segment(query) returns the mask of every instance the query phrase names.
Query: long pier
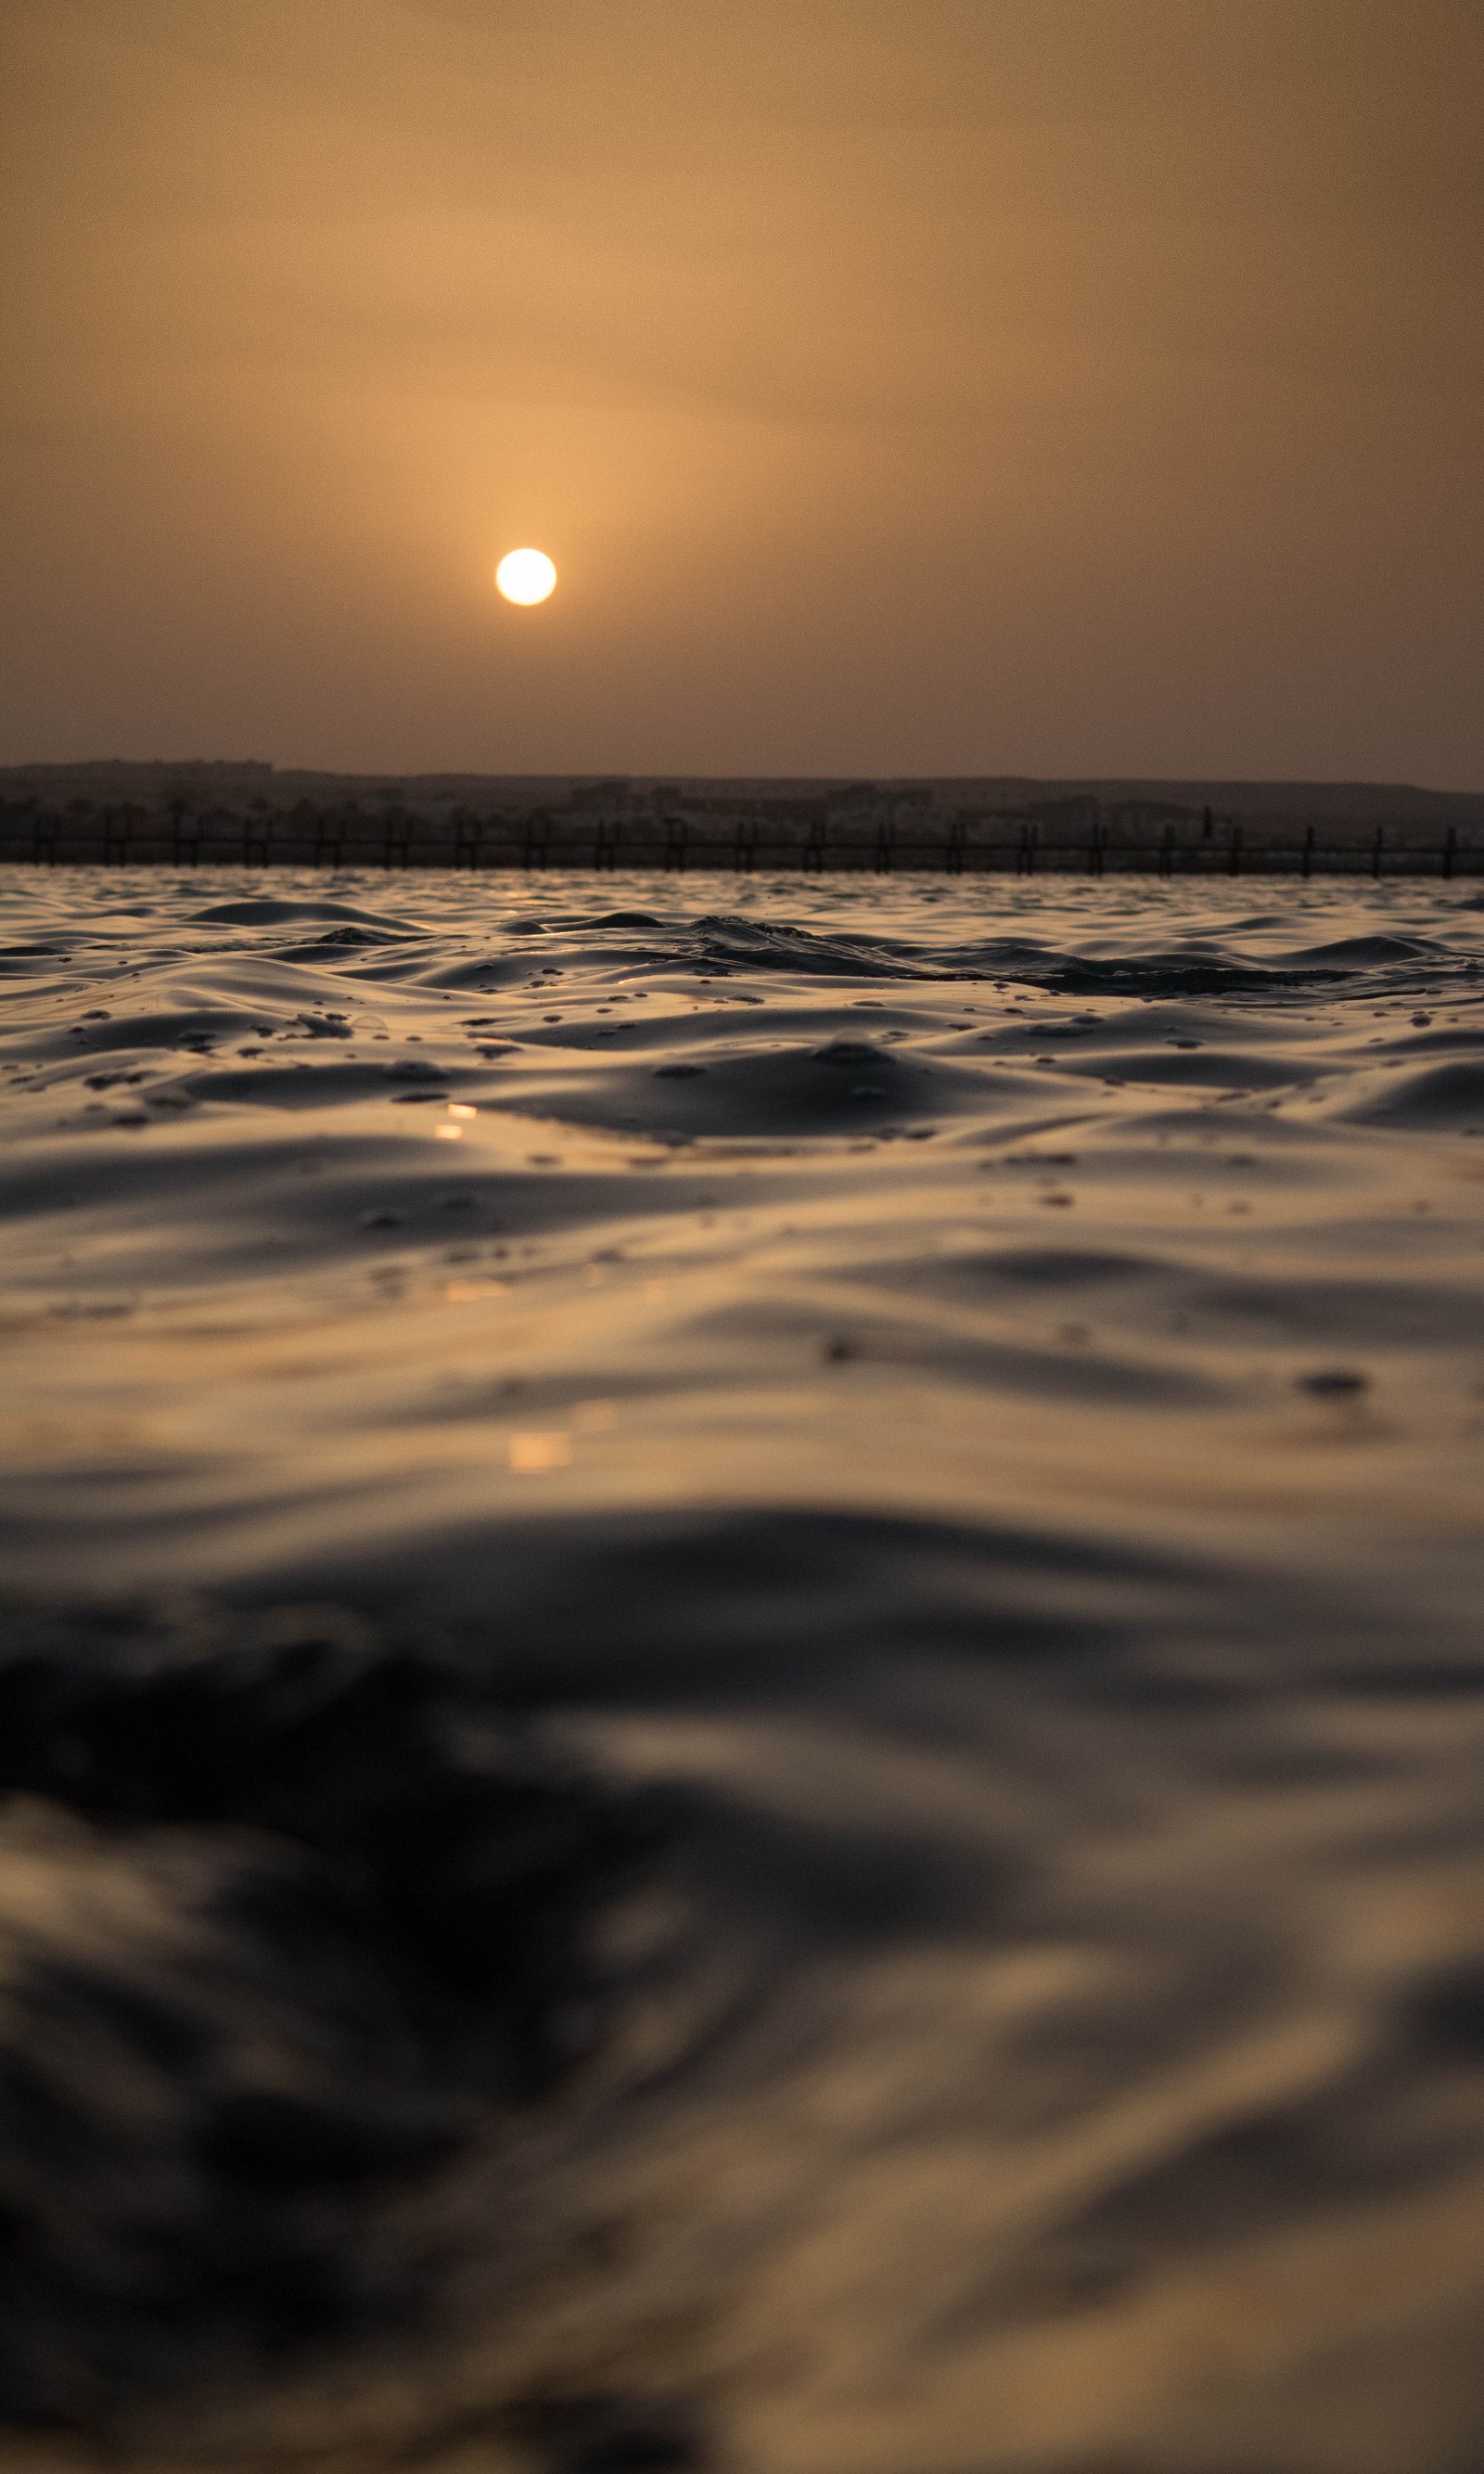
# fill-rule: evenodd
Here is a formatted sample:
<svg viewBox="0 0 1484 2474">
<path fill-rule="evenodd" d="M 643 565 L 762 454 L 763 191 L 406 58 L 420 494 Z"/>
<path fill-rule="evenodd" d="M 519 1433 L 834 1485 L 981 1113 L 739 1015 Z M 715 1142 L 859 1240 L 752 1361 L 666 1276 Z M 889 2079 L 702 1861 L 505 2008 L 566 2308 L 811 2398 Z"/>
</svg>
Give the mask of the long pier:
<svg viewBox="0 0 1484 2474">
<path fill-rule="evenodd" d="M 1476 877 L 1484 873 L 1484 799 L 1430 793 L 1357 793 L 1348 813 L 1342 793 L 1326 789 L 1309 812 L 1260 785 L 1250 809 L 1077 793 L 1002 805 L 962 795 L 965 786 L 649 786 L 576 782 L 522 788 L 493 781 L 484 799 L 414 784 L 374 784 L 362 797 L 290 796 L 295 779 L 264 768 L 200 766 L 197 775 L 265 776 L 263 791 L 242 797 L 237 785 L 201 780 L 188 791 L 152 784 L 149 798 L 59 798 L 26 781 L 0 794 L 0 862 L 48 866 L 379 869 L 815 872 L 1202 877 L 1273 875 L 1305 878 Z"/>
</svg>

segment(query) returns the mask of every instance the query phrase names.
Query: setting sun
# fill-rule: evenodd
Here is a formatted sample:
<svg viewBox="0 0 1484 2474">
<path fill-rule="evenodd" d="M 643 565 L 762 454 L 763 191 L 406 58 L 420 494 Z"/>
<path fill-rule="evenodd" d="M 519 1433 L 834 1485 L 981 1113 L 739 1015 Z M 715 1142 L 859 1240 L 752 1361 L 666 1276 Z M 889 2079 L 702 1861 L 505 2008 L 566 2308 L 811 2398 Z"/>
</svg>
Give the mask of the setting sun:
<svg viewBox="0 0 1484 2474">
<path fill-rule="evenodd" d="M 556 583 L 556 570 L 550 559 L 542 551 L 528 546 L 510 550 L 499 562 L 495 575 L 499 591 L 508 601 L 524 606 L 540 603 L 549 596 Z"/>
</svg>

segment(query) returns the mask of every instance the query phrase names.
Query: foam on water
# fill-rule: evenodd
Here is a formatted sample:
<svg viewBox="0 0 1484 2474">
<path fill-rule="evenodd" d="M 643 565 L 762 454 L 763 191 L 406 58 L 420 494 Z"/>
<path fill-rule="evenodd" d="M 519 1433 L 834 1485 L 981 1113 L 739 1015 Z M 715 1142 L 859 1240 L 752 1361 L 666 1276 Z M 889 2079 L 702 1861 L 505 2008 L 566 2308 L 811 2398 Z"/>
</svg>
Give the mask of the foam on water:
<svg viewBox="0 0 1484 2474">
<path fill-rule="evenodd" d="M 1484 1438 L 1484 921 L 1468 888 L 1181 885 L 14 872 L 3 885 L 6 1661 L 0 1667 L 0 2107 L 3 2462 L 418 2465 L 449 2470 L 730 2467 L 746 2474 L 1466 2474 L 1484 2451 L 1484 1722 L 1479 1475 Z"/>
</svg>

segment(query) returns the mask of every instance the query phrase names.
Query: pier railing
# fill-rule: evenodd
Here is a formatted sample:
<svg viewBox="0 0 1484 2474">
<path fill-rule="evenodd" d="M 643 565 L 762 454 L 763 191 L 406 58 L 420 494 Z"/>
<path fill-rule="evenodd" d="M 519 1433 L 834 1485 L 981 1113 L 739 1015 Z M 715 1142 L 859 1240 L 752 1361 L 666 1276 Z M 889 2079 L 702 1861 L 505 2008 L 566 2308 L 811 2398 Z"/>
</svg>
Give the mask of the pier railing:
<svg viewBox="0 0 1484 2474">
<path fill-rule="evenodd" d="M 1484 827 L 1445 827 L 1401 816 L 1381 824 L 1272 815 L 1229 815 L 1088 807 L 1079 811 L 974 811 L 916 805 L 904 813 L 884 808 L 832 811 L 827 802 L 795 801 L 773 810 L 711 801 L 703 811 L 656 805 L 652 812 L 604 813 L 585 809 L 417 812 L 404 806 L 208 809 L 70 806 L 62 810 L 25 800 L 0 803 L 0 863 L 109 866 L 538 869 L 949 874 L 1367 877 L 1474 877 L 1484 874 Z"/>
</svg>

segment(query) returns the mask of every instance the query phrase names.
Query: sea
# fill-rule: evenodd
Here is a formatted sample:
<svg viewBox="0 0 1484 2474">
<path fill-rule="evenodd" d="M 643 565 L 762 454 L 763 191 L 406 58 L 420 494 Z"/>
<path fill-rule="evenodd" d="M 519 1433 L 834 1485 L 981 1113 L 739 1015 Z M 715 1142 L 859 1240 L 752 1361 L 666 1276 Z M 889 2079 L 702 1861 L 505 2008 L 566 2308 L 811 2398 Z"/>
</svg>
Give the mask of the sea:
<svg viewBox="0 0 1484 2474">
<path fill-rule="evenodd" d="M 592 2474 L 1480 2474 L 1484 2446 L 1484 903 L 1469 884 L 16 869 L 1 874 L 0 2467 Z"/>
</svg>

